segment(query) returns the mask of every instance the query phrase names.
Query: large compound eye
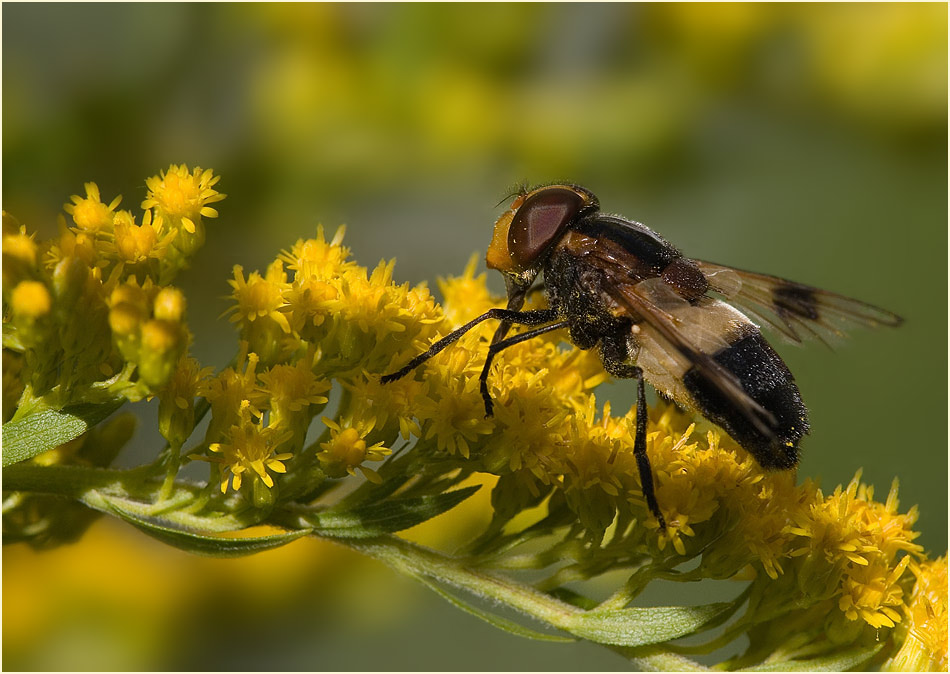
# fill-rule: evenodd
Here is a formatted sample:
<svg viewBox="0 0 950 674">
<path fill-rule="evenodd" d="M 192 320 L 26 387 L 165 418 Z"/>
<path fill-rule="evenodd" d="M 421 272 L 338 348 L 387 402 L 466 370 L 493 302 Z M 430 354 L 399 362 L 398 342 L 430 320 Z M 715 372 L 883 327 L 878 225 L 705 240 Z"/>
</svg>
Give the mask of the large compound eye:
<svg viewBox="0 0 950 674">
<path fill-rule="evenodd" d="M 508 249 L 513 260 L 523 269 L 528 269 L 555 240 L 567 225 L 585 207 L 585 198 L 575 190 L 560 186 L 553 186 L 539 191 L 527 197 L 514 216 L 508 232 Z"/>
</svg>

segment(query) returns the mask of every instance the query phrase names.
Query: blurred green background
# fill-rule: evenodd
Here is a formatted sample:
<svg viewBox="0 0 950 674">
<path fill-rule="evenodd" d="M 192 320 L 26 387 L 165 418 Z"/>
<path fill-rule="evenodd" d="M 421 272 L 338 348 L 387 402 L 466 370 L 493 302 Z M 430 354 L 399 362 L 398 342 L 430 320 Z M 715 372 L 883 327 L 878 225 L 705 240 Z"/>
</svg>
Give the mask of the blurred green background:
<svg viewBox="0 0 950 674">
<path fill-rule="evenodd" d="M 920 504 L 920 542 L 935 555 L 947 548 L 947 6 L 942 4 L 730 5 L 575 4 L 387 5 L 3 4 L 3 208 L 47 236 L 63 203 L 87 181 L 98 182 L 106 202 L 120 192 L 133 212 L 145 194 L 144 179 L 173 162 L 212 168 L 223 176 L 218 188 L 229 195 L 208 230 L 208 242 L 179 284 L 189 296 L 196 357 L 218 367 L 232 355 L 237 338 L 220 315 L 232 264 L 260 269 L 297 239 L 344 222 L 355 258 L 365 266 L 396 256 L 396 280 L 416 283 L 460 272 L 471 253 L 485 251 L 499 201 L 514 183 L 571 180 L 594 190 L 606 210 L 645 222 L 690 255 L 831 288 L 892 309 L 908 320 L 899 330 L 860 333 L 834 350 L 777 345 L 798 379 L 814 423 L 798 475 L 818 478 L 829 491 L 860 467 L 883 499 L 894 476 L 900 476 L 903 507 Z M 99 523 L 82 543 L 39 555 L 16 545 L 4 549 L 4 665 L 9 669 L 623 669 L 623 659 L 591 646 L 536 643 L 505 634 L 453 609 L 423 588 L 328 545 L 307 541 L 244 561 L 223 563 L 183 556 L 114 523 Z M 711 601 L 719 590 L 701 585 L 658 592 L 656 602 Z M 623 381 L 608 386 L 612 398 L 629 405 L 633 387 Z M 138 451 L 153 452 L 159 440 L 143 430 Z"/>
</svg>

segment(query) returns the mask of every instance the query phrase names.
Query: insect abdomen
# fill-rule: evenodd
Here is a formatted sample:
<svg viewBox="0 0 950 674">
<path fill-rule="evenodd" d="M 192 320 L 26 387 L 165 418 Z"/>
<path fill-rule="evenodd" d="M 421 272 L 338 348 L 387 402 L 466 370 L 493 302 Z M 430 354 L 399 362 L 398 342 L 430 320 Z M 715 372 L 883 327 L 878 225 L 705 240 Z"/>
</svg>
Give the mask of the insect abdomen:
<svg viewBox="0 0 950 674">
<path fill-rule="evenodd" d="M 720 365 L 735 375 L 746 393 L 762 407 L 774 416 L 775 424 L 769 424 L 774 435 L 765 434 L 733 404 L 693 366 L 683 377 L 683 381 L 700 413 L 727 431 L 738 443 L 752 454 L 763 468 L 788 469 L 796 465 L 799 457 L 798 443 L 809 430 L 807 412 L 791 372 L 775 351 L 757 330 L 717 352 L 713 357 Z"/>
</svg>

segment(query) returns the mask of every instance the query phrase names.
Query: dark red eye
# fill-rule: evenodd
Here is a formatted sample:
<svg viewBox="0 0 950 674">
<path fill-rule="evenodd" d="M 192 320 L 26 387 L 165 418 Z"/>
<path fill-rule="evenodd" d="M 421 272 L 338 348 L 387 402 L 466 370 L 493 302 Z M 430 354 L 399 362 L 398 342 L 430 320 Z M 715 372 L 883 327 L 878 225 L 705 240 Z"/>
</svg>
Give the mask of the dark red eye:
<svg viewBox="0 0 950 674">
<path fill-rule="evenodd" d="M 515 215 L 508 232 L 508 248 L 513 259 L 524 269 L 529 268 L 556 239 L 566 226 L 585 207 L 585 198 L 575 190 L 564 187 L 552 187 L 547 189 L 542 189 L 527 197 Z"/>
</svg>

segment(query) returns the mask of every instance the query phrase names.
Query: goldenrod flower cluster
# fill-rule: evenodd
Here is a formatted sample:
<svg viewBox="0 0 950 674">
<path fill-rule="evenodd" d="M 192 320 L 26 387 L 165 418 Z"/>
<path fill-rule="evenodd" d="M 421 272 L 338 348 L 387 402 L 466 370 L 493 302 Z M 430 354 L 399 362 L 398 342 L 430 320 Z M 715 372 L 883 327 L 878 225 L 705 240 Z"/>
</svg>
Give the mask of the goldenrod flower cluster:
<svg viewBox="0 0 950 674">
<path fill-rule="evenodd" d="M 4 385 L 5 419 L 9 419 L 8 396 L 15 402 L 18 417 L 41 408 L 59 409 L 75 402 L 99 402 L 115 398 L 133 400 L 157 393 L 168 383 L 186 352 L 191 338 L 185 322 L 185 297 L 169 283 L 187 263 L 204 231 L 204 218 L 218 216 L 210 204 L 225 198 L 212 187 L 219 179 L 210 171 L 174 165 L 146 182 L 149 188 L 140 223 L 131 211 L 119 210 L 120 196 L 104 202 L 96 183 L 86 183 L 84 196 L 76 195 L 63 207 L 70 220 L 60 217 L 58 238 L 41 243 L 8 213 L 3 216 Z M 6 361 L 26 363 L 21 376 L 7 375 Z"/>
<path fill-rule="evenodd" d="M 361 387 L 373 386 L 388 395 L 394 392 L 379 386 L 377 373 L 423 345 L 435 335 L 435 324 L 442 322 L 431 294 L 423 287 L 395 286 L 391 280 L 393 263 L 379 265 L 372 273 L 348 260 L 349 251 L 342 246 L 343 229 L 327 242 L 321 227 L 315 239 L 299 241 L 275 260 L 263 275 L 234 266 L 231 319 L 239 328 L 243 345 L 239 368 L 228 368 L 208 382 L 207 400 L 211 403 L 212 420 L 205 438 L 213 452 L 232 447 L 220 456 L 192 455 L 222 465 L 221 489 L 227 492 L 229 471 L 233 490 L 241 488 L 240 474 L 250 467 L 256 502 L 272 500 L 276 495 L 262 496 L 276 487 L 269 472 L 284 472 L 287 459 L 296 475 L 320 473 L 333 479 L 359 472 L 373 481 L 379 478 L 368 462 L 378 462 L 390 453 L 389 446 L 401 430 L 407 439 L 416 425 L 407 426 L 412 399 L 377 406 L 362 397 Z M 333 380 L 347 388 L 346 398 L 360 402 L 339 412 L 335 420 L 324 417 L 321 441 L 304 449 L 304 441 L 312 420 L 324 409 Z M 270 430 L 280 441 L 270 441 L 267 452 L 255 444 L 221 444 L 227 434 L 250 423 L 264 424 L 260 431 Z"/>
<path fill-rule="evenodd" d="M 484 322 L 404 378 L 384 385 L 379 376 L 396 370 L 448 332 L 499 304 L 471 262 L 460 277 L 438 282 L 445 303 L 438 305 L 427 287 L 393 283 L 393 261 L 369 271 L 350 259 L 341 228 L 328 240 L 323 230 L 281 252 L 262 274 L 233 267 L 230 319 L 240 332 L 240 350 L 231 365 L 214 376 L 188 356 L 184 296 L 166 283 L 204 238 L 203 218 L 218 215 L 208 204 L 220 200 L 211 171 L 174 167 L 150 180 L 142 224 L 102 199 L 93 183 L 65 209 L 74 219 L 55 242 L 40 245 L 10 218 L 3 221 L 5 347 L 18 354 L 4 370 L 4 396 L 20 387 L 20 400 L 94 398 L 93 391 L 110 385 L 131 400 L 156 392 L 160 395 L 159 425 L 170 446 L 163 454 L 166 477 L 158 502 L 169 495 L 179 466 L 179 451 L 192 434 L 197 420 L 195 400 L 204 399 L 212 417 L 203 438 L 187 455 L 212 466 L 208 492 L 218 512 L 251 508 L 259 522 L 280 505 L 306 506 L 339 483 L 358 476 L 366 480 L 354 495 L 448 489 L 475 473 L 495 476 L 492 522 L 470 548 L 474 564 L 553 569 L 542 585 L 552 588 L 614 569 L 635 570 L 618 604 L 626 605 L 650 579 L 742 578 L 750 581 L 745 612 L 726 634 L 750 634 L 750 650 L 728 663 L 739 668 L 781 654 L 788 659 L 814 657 L 849 645 L 900 637 L 900 662 L 946 663 L 946 559 L 929 562 L 915 539 L 916 508 L 900 512 L 896 479 L 884 503 L 874 500 L 873 488 L 856 478 L 827 495 L 810 480 L 798 485 L 792 472 L 765 473 L 740 446 L 709 424 L 665 403 L 655 406 L 648 421 L 647 448 L 655 472 L 656 496 L 669 526 L 661 530 L 645 504 L 634 454 L 635 408 L 618 415 L 593 392 L 607 377 L 595 353 L 571 348 L 554 332 L 500 352 L 488 379 L 495 414 L 486 418 L 478 381 L 494 326 Z M 541 535 L 548 538 L 542 551 L 512 552 Z"/>
</svg>

